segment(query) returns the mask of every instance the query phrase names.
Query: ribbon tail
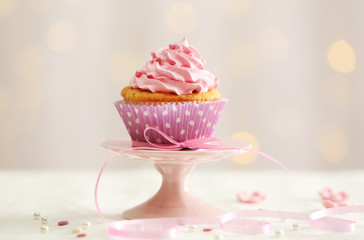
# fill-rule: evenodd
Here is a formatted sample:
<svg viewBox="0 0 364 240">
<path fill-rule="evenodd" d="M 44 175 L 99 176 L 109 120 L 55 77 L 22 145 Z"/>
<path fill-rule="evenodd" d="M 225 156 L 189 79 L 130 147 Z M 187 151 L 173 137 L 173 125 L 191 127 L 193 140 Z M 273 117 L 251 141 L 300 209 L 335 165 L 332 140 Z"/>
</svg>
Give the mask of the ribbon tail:
<svg viewBox="0 0 364 240">
<path fill-rule="evenodd" d="M 115 153 L 110 157 L 107 160 L 102 167 L 98 175 L 95 187 L 94 194 L 94 199 L 97 211 L 100 217 L 103 221 L 104 223 L 108 223 L 107 222 L 104 217 L 100 209 L 98 201 L 98 187 L 100 180 L 101 177 L 104 170 L 110 161 L 121 153 L 127 150 L 131 150 L 133 148 L 127 148 L 129 149 L 124 149 Z"/>
<path fill-rule="evenodd" d="M 284 169 L 293 173 L 295 173 L 297 172 L 288 168 L 276 159 L 270 155 L 260 151 L 253 149 L 248 148 L 244 148 L 240 147 L 239 149 L 246 151 L 257 153 L 257 154 L 262 156 L 269 160 L 270 160 L 275 163 L 277 164 Z"/>
<path fill-rule="evenodd" d="M 130 147 L 132 148 L 127 148 L 119 151 L 110 156 L 105 162 L 100 171 L 97 178 L 94 193 L 94 199 L 97 211 L 100 217 L 103 221 L 104 223 L 108 223 L 107 222 L 103 215 L 99 206 L 98 199 L 98 188 L 101 177 L 104 170 L 111 160 L 113 159 L 121 153 L 125 151 L 132 150 L 137 150 L 135 149 L 144 150 L 156 150 L 156 148 L 152 147 Z M 170 150 L 168 151 L 172 151 L 174 150 Z"/>
</svg>

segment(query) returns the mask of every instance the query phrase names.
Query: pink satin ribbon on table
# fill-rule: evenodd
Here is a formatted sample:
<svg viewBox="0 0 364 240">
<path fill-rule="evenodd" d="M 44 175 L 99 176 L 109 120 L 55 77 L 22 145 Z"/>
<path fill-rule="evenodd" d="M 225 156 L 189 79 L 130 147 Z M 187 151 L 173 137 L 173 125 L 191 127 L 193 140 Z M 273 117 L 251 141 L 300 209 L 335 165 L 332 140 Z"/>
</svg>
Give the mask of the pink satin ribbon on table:
<svg viewBox="0 0 364 240">
<path fill-rule="evenodd" d="M 312 227 L 331 231 L 350 232 L 354 232 L 356 228 L 356 223 L 352 221 L 335 218 L 328 216 L 339 214 L 343 214 L 349 212 L 364 212 L 364 206 L 351 206 L 349 207 L 340 207 L 321 210 L 311 214 L 290 212 L 262 210 L 257 210 L 239 211 L 226 214 L 218 218 L 211 217 L 193 218 L 167 218 L 143 219 L 115 222 L 109 224 L 109 234 L 115 236 L 124 237 L 151 238 L 174 237 L 178 234 L 178 225 L 194 225 L 199 224 L 204 225 L 209 224 L 218 226 L 224 231 L 236 234 L 265 234 L 270 232 L 271 227 L 269 222 L 260 221 L 248 219 L 242 219 L 242 217 L 267 217 L 292 219 L 308 221 Z M 198 139 L 187 140 L 183 142 L 178 142 L 172 139 L 163 132 L 155 128 L 150 127 L 145 129 L 144 136 L 147 142 L 132 141 L 132 147 L 124 149 L 115 153 L 105 162 L 100 171 L 97 179 L 94 193 L 96 208 L 102 220 L 107 223 L 101 212 L 97 199 L 98 186 L 101 176 L 105 168 L 110 161 L 122 152 L 132 150 L 178 151 L 185 148 L 198 149 L 203 149 L 209 151 L 216 149 L 234 149 L 248 151 L 257 153 L 276 163 L 288 171 L 294 172 L 286 167 L 273 157 L 265 153 L 252 149 L 240 147 L 223 145 L 222 139 L 214 137 Z M 149 141 L 147 135 L 148 131 L 155 131 L 171 143 L 165 144 L 154 143 Z M 148 230 L 148 228 L 153 228 L 153 225 L 157 230 Z"/>
<path fill-rule="evenodd" d="M 310 226 L 317 229 L 335 232 L 356 232 L 356 222 L 344 219 L 336 218 L 330 216 L 348 213 L 364 213 L 364 206 L 346 206 L 316 211 L 310 214 L 306 213 L 263 210 L 247 210 L 228 213 L 220 217 L 182 218 L 166 218 L 144 219 L 131 220 L 114 222 L 109 224 L 109 234 L 114 236 L 123 237 L 148 238 L 172 238 L 177 236 L 179 226 L 194 225 L 213 225 L 228 233 L 239 235 L 248 235 L 267 234 L 271 232 L 271 223 L 266 221 L 261 221 L 250 219 L 243 219 L 248 217 L 253 218 L 263 217 L 274 218 L 282 218 L 309 222 Z"/>
</svg>

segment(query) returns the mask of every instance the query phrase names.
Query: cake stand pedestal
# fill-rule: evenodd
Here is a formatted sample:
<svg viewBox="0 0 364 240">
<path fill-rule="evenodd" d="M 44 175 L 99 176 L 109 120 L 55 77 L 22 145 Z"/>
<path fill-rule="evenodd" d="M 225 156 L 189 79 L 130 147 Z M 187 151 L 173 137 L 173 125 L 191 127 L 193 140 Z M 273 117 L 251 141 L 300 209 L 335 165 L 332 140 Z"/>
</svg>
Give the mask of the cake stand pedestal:
<svg viewBox="0 0 364 240">
<path fill-rule="evenodd" d="M 223 215 L 224 211 L 209 205 L 189 191 L 186 182 L 186 177 L 198 163 L 203 162 L 216 161 L 224 158 L 228 158 L 242 154 L 246 151 L 234 149 L 215 149 L 210 151 L 202 150 L 159 151 L 147 150 L 127 150 L 119 154 L 128 158 L 144 160 L 152 163 L 162 176 L 162 183 L 158 192 L 148 200 L 137 206 L 123 212 L 123 217 L 127 219 L 153 218 L 174 217 L 207 217 Z M 109 140 L 103 143 L 102 146 L 114 152 L 117 152 L 124 149 L 130 148 L 130 140 L 122 139 L 116 140 Z M 250 144 L 247 143 L 242 147 L 249 148 Z"/>
</svg>

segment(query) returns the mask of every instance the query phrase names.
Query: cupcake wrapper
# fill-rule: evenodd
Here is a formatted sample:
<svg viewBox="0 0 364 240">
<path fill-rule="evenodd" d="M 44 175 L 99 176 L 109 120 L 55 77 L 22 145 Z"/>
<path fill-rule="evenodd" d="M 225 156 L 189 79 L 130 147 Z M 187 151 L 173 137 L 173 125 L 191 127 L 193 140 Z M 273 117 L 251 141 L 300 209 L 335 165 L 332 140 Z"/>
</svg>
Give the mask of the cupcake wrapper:
<svg viewBox="0 0 364 240">
<path fill-rule="evenodd" d="M 220 99 L 222 100 L 207 102 L 199 102 L 163 103 L 155 105 L 151 104 L 140 104 L 142 105 L 126 103 L 123 99 L 114 103 L 132 139 L 138 141 L 146 141 L 144 137 L 144 130 L 148 127 L 153 127 L 162 131 L 176 141 L 180 142 L 191 139 L 210 137 L 212 134 L 219 118 L 227 102 L 227 99 Z M 150 131 L 152 132 L 148 132 L 149 141 L 157 143 L 169 143 L 167 140 L 163 139 L 159 133 Z"/>
</svg>

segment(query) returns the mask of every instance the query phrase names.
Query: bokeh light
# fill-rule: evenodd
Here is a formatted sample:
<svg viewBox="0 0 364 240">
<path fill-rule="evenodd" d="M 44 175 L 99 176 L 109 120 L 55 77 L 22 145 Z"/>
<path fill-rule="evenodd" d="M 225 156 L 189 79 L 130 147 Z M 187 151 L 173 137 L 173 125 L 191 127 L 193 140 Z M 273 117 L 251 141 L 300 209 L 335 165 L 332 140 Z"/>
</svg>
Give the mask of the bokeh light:
<svg viewBox="0 0 364 240">
<path fill-rule="evenodd" d="M 0 168 L 15 168 L 19 166 L 19 160 L 18 156 L 20 151 L 19 150 L 19 144 L 17 140 L 22 130 L 21 126 L 19 125 L 19 121 L 10 117 L 11 118 L 8 118 L 0 124 L 0 132 L 1 132 L 0 136 L 1 154 L 2 158 L 0 160 Z"/>
<path fill-rule="evenodd" d="M 221 0 L 221 1 L 223 8 L 226 12 L 229 17 L 238 17 L 244 15 L 251 6 L 252 4 L 251 0 Z"/>
<path fill-rule="evenodd" d="M 64 4 L 68 6 L 73 9 L 85 9 L 83 8 L 87 7 L 87 3 L 90 1 L 84 0 L 63 0 Z"/>
<path fill-rule="evenodd" d="M 321 137 L 320 142 L 320 151 L 321 153 L 327 161 L 334 163 L 339 163 L 343 161 L 347 153 L 348 149 L 348 137 L 346 132 L 340 128 L 338 127 L 332 127 L 324 133 Z"/>
<path fill-rule="evenodd" d="M 340 107 L 345 106 L 348 102 L 351 96 L 352 82 L 341 75 L 333 75 L 324 82 L 322 90 L 323 97 L 327 103 L 328 103 L 332 106 L 336 107 Z"/>
<path fill-rule="evenodd" d="M 32 9 L 32 10 L 39 11 L 44 11 L 50 6 L 51 0 L 27 0 L 27 3 L 28 7 Z"/>
<path fill-rule="evenodd" d="M 233 139 L 242 140 L 251 144 L 252 144 L 252 149 L 257 150 L 259 150 L 259 144 L 258 140 L 255 136 L 250 133 L 246 132 L 236 132 L 236 133 L 232 135 L 232 137 Z M 239 164 L 247 164 L 255 160 L 257 156 L 257 153 L 252 152 L 248 152 L 239 156 L 233 157 L 232 160 L 233 161 Z"/>
<path fill-rule="evenodd" d="M 0 17 L 3 16 L 7 16 L 12 13 L 16 5 L 16 1 L 12 0 L 1 0 L 0 3 Z"/>
<path fill-rule="evenodd" d="M 245 128 L 249 128 L 247 127 L 251 126 L 251 117 L 250 117 L 246 114 L 240 111 L 238 111 L 233 114 L 232 119 L 234 119 L 234 121 L 233 123 L 243 127 Z"/>
<path fill-rule="evenodd" d="M 191 33 L 193 30 L 196 24 L 197 18 L 197 12 L 195 8 L 191 4 L 184 2 L 179 2 L 170 7 L 167 12 L 167 22 L 170 29 L 174 32 L 181 35 L 185 35 Z"/>
<path fill-rule="evenodd" d="M 328 60 L 330 65 L 334 70 L 339 72 L 346 73 L 354 71 L 356 66 L 356 56 L 354 51 L 352 47 L 346 41 L 342 40 L 337 40 L 339 41 L 334 42 L 330 47 L 328 55 Z"/>
<path fill-rule="evenodd" d="M 17 99 L 19 105 L 23 110 L 28 110 L 31 112 L 36 108 L 37 108 L 44 98 L 44 80 L 45 62 L 44 57 L 38 49 L 32 47 L 28 47 L 21 51 L 18 60 L 18 70 L 20 77 L 20 82 L 18 86 L 18 92 L 19 96 Z"/>
<path fill-rule="evenodd" d="M 259 48 L 262 58 L 265 58 L 269 60 L 278 60 L 282 59 L 286 56 L 287 56 L 289 49 L 289 43 L 285 35 L 278 29 L 273 28 L 263 32 L 258 41 L 259 43 Z"/>
<path fill-rule="evenodd" d="M 48 46 L 53 50 L 57 52 L 63 52 L 68 50 L 72 48 L 76 41 L 78 37 L 78 32 L 75 26 L 71 23 L 65 20 L 60 20 L 51 27 L 48 33 L 47 40 Z"/>
<path fill-rule="evenodd" d="M 9 104 L 10 100 L 8 92 L 9 92 L 5 86 L 1 85 L 0 86 L 0 122 L 3 115 L 4 115 L 5 111 L 7 108 Z"/>
<path fill-rule="evenodd" d="M 39 77 L 41 73 L 44 69 L 44 58 L 41 53 L 40 50 L 33 47 L 27 47 L 23 49 L 22 49 L 19 55 L 18 60 L 18 69 L 17 69 L 19 74 L 22 79 L 31 79 L 33 80 Z"/>
<path fill-rule="evenodd" d="M 298 135 L 302 132 L 303 126 L 303 118 L 301 113 L 297 108 L 291 107 L 281 107 L 276 110 L 272 117 L 270 122 L 272 127 L 271 128 L 272 130 L 276 132 L 274 133 L 281 137 L 293 137 Z"/>
<path fill-rule="evenodd" d="M 120 54 L 113 58 L 110 65 L 110 73 L 117 87 L 118 86 L 124 86 L 129 84 L 129 81 L 135 73 L 135 71 L 141 68 L 142 67 L 142 63 L 137 61 L 137 59 L 134 55 L 126 53 L 122 53 L 124 54 Z"/>
<path fill-rule="evenodd" d="M 258 65 L 259 61 L 259 53 L 257 46 L 253 42 L 246 40 L 241 40 L 231 47 L 228 54 L 226 64 L 227 62 L 231 71 L 238 77 L 242 77 L 254 70 L 255 70 Z"/>
</svg>

